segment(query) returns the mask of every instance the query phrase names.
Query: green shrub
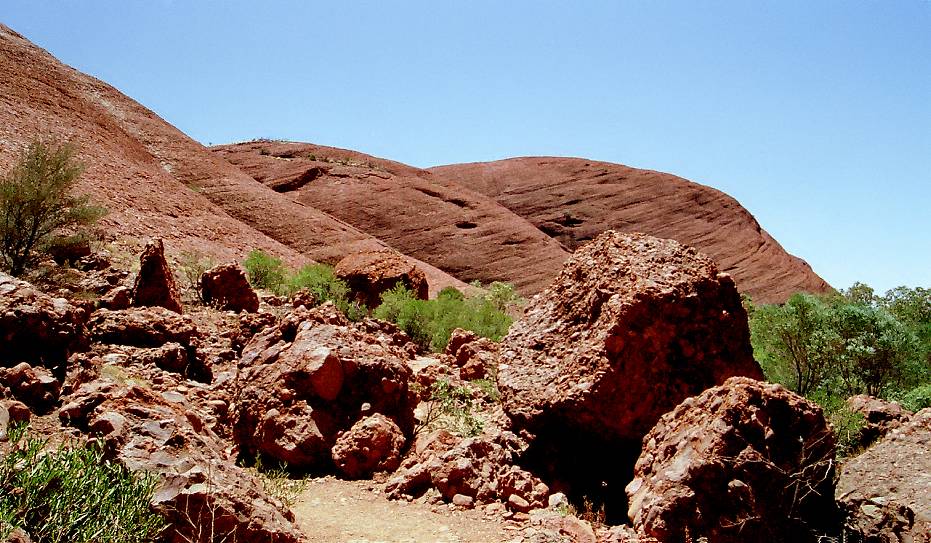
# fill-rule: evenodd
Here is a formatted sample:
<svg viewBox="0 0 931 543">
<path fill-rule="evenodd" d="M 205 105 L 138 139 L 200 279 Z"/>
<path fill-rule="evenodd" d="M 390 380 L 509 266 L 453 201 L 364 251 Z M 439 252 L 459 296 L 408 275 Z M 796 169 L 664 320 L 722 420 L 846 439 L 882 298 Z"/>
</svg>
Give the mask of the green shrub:
<svg viewBox="0 0 931 543">
<path fill-rule="evenodd" d="M 837 395 L 829 395 L 822 391 L 811 394 L 810 399 L 821 406 L 825 417 L 832 427 L 837 441 L 837 457 L 842 458 L 852 456 L 858 453 L 862 445 L 862 432 L 866 425 L 866 421 L 862 414 L 853 411 L 849 409 L 844 398 Z"/>
<path fill-rule="evenodd" d="M 402 285 L 398 286 L 382 295 L 382 303 L 372 314 L 377 318 L 394 322 L 410 336 L 412 340 L 423 348 L 439 352 L 445 349 L 453 329 L 460 328 L 472 331 L 481 336 L 498 341 L 505 335 L 512 321 L 511 317 L 496 307 L 495 303 L 483 296 L 464 297 L 454 289 L 444 289 L 436 300 L 421 300 L 416 298 L 412 292 Z"/>
<path fill-rule="evenodd" d="M 285 283 L 287 270 L 285 268 L 282 261 L 260 250 L 257 249 L 250 252 L 243 264 L 246 270 L 249 281 L 253 287 L 267 289 L 276 292 L 280 292 Z"/>
<path fill-rule="evenodd" d="M 305 289 L 311 292 L 319 303 L 330 300 L 339 306 L 345 304 L 348 298 L 349 290 L 348 285 L 336 276 L 332 267 L 324 264 L 311 264 L 303 267 L 295 273 L 288 276 L 285 282 L 287 294 L 292 294 L 298 290 Z"/>
<path fill-rule="evenodd" d="M 24 529 L 36 543 L 141 543 L 153 541 L 165 526 L 165 521 L 148 507 L 158 480 L 154 476 L 134 474 L 122 466 L 104 459 L 101 449 L 95 445 L 64 446 L 48 451 L 46 441 L 26 436 L 25 426 L 10 431 L 11 451 L 0 460 L 0 539 L 4 539 L 14 527 Z"/>
<path fill-rule="evenodd" d="M 427 406 L 427 411 L 417 431 L 441 427 L 457 434 L 468 436 L 476 436 L 482 432 L 484 425 L 483 421 L 475 416 L 473 412 L 476 408 L 472 393 L 467 387 L 454 387 L 446 380 L 440 380 L 433 383 Z"/>
<path fill-rule="evenodd" d="M 19 276 L 36 263 L 36 250 L 47 244 L 52 237 L 64 230 L 74 230 L 94 222 L 106 213 L 106 209 L 88 204 L 88 196 L 71 196 L 70 192 L 76 184 L 84 166 L 77 161 L 75 147 L 67 143 L 36 141 L 31 144 L 11 171 L 0 178 L 0 266 L 14 276 Z"/>
<path fill-rule="evenodd" d="M 918 411 L 925 408 L 931 407 L 931 383 L 927 383 L 916 387 L 901 395 L 899 400 L 902 406 L 911 411 Z"/>
<path fill-rule="evenodd" d="M 201 276 L 208 270 L 214 267 L 215 263 L 211 258 L 196 250 L 181 252 L 179 259 L 179 268 L 182 274 L 184 281 L 183 285 L 188 292 L 192 294 L 196 301 L 202 304 L 204 303 L 203 295 L 201 285 Z"/>
</svg>

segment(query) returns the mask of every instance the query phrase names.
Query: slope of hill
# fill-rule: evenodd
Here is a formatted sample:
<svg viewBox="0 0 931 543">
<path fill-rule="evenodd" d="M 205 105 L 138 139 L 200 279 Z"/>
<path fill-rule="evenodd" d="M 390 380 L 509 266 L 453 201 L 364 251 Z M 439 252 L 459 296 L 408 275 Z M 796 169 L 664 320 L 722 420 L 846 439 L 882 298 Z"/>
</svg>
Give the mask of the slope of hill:
<svg viewBox="0 0 931 543">
<path fill-rule="evenodd" d="M 483 281 L 504 280 L 512 282 L 524 293 L 536 293 L 547 285 L 568 255 L 561 244 L 542 233 L 530 223 L 488 197 L 419 169 L 355 152 L 310 144 L 268 141 L 254 141 L 212 148 L 214 152 L 268 186 L 300 203 L 323 210 L 409 255 L 430 263 L 460 279 Z"/>
<path fill-rule="evenodd" d="M 666 173 L 632 168 L 616 164 L 573 158 L 528 157 L 490 162 L 435 167 L 430 170 L 437 176 L 493 198 L 572 250 L 607 229 L 629 232 L 643 232 L 657 237 L 670 238 L 695 247 L 712 257 L 722 269 L 732 275 L 741 291 L 762 302 L 780 302 L 796 291 L 828 292 L 831 288 L 806 262 L 786 252 L 735 199 L 719 191 Z"/>
<path fill-rule="evenodd" d="M 80 147 L 80 158 L 87 167 L 78 188 L 110 211 L 100 224 L 111 239 L 162 236 L 170 250 L 195 249 L 224 260 L 240 260 L 251 248 L 261 248 L 298 265 L 311 259 L 332 262 L 354 251 L 386 246 L 382 242 L 320 210 L 300 204 L 260 184 L 113 87 L 66 66 L 6 26 L 0 25 L 0 168 L 7 169 L 31 140 L 39 136 L 70 140 Z M 433 288 L 463 284 L 432 267 L 421 263 Z"/>
</svg>

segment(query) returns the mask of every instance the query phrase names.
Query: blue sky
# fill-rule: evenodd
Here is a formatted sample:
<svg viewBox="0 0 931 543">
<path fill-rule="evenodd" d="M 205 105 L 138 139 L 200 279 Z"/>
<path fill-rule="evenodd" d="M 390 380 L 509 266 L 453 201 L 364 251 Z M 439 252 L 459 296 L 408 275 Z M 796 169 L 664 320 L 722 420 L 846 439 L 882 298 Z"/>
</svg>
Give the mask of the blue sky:
<svg viewBox="0 0 931 543">
<path fill-rule="evenodd" d="M 526 155 L 579 156 L 670 172 L 722 190 L 736 197 L 787 250 L 805 259 L 834 286 L 845 287 L 858 279 L 882 290 L 898 285 L 931 286 L 931 0 L 755 1 L 575 1 L 366 2 L 2 0 L 0 19 L 67 63 L 111 83 L 202 143 L 223 143 L 261 137 L 292 139 L 349 148 L 419 166 L 479 161 Z"/>
</svg>

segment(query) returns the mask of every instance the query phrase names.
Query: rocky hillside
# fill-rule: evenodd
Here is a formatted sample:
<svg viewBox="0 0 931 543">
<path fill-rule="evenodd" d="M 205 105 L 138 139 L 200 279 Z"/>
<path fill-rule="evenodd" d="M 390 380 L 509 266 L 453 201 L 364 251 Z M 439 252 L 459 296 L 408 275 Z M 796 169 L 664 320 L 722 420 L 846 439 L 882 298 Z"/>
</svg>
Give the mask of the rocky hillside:
<svg viewBox="0 0 931 543">
<path fill-rule="evenodd" d="M 525 219 L 513 213 L 491 198 L 416 168 L 354 152 L 311 144 L 258 141 L 213 148 L 216 153 L 266 185 L 299 203 L 323 210 L 363 231 L 367 232 L 405 253 L 427 262 L 465 281 L 510 281 L 526 294 L 542 290 L 568 255 L 564 248 Z"/>
<path fill-rule="evenodd" d="M 66 66 L 6 26 L 0 25 L 0 170 L 11 166 L 25 147 L 37 136 L 51 136 L 77 143 L 86 169 L 79 188 L 111 211 L 101 224 L 110 241 L 157 236 L 164 238 L 170 253 L 193 248 L 222 260 L 240 260 L 251 248 L 260 248 L 298 264 L 309 260 L 334 261 L 359 250 L 385 247 L 381 241 L 320 210 L 299 203 L 260 184 L 113 87 Z M 417 262 L 436 286 L 460 283 L 428 265 Z"/>
<path fill-rule="evenodd" d="M 437 176 L 493 198 L 572 250 L 606 230 L 647 233 L 654 236 L 672 239 L 697 248 L 714 259 L 723 270 L 733 276 L 741 292 L 750 294 L 757 302 L 780 302 L 796 291 L 825 292 L 831 288 L 806 262 L 786 252 L 735 199 L 717 190 L 665 173 L 576 158 L 535 157 L 437 167 L 429 170 Z"/>
</svg>

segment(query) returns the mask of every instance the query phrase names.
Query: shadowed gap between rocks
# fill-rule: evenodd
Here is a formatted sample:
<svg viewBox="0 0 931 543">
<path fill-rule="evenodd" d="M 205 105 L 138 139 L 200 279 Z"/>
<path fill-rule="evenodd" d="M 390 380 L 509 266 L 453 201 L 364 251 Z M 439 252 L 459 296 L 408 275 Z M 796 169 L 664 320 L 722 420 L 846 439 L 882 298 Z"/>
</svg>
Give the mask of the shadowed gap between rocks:
<svg viewBox="0 0 931 543">
<path fill-rule="evenodd" d="M 581 515 L 589 507 L 596 513 L 603 508 L 606 523 L 610 525 L 627 524 L 627 499 L 624 488 L 633 478 L 634 466 L 641 451 L 641 442 L 634 440 L 602 439 L 585 432 L 568 430 L 564 425 L 551 424 L 539 432 L 519 461 L 520 465 L 544 481 L 553 492 L 563 492 Z"/>
</svg>

